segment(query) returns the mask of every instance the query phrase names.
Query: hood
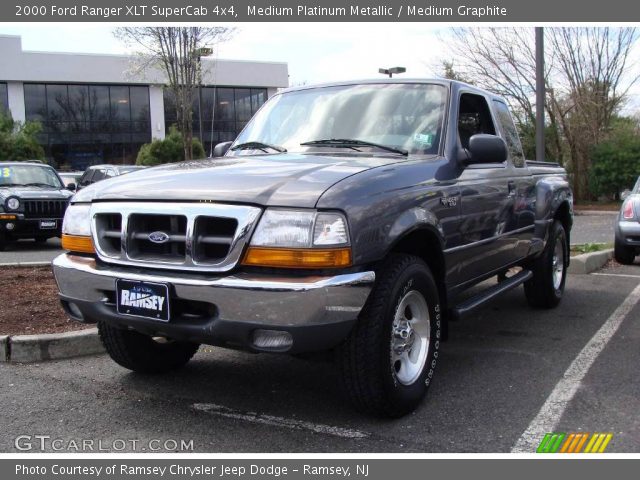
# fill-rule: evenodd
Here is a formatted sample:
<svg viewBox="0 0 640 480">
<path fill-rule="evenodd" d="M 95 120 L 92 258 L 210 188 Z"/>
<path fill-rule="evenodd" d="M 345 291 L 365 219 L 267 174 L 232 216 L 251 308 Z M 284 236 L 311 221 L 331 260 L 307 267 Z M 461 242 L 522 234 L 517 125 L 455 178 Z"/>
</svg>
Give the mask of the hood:
<svg viewBox="0 0 640 480">
<path fill-rule="evenodd" d="M 312 208 L 322 194 L 331 186 L 347 177 L 372 168 L 382 166 L 404 160 L 398 157 L 356 156 L 315 156 L 314 155 L 286 154 L 217 158 L 178 163 L 138 171 L 96 183 L 78 192 L 74 198 L 74 202 L 107 201 L 111 200 L 212 201 L 256 204 L 266 206 L 290 206 Z"/>
<path fill-rule="evenodd" d="M 11 196 L 17 197 L 20 199 L 69 199 L 73 194 L 73 192 L 64 189 L 48 188 L 31 186 L 19 187 L 21 186 L 5 187 L 0 187 L 0 198 L 5 199 Z"/>
</svg>

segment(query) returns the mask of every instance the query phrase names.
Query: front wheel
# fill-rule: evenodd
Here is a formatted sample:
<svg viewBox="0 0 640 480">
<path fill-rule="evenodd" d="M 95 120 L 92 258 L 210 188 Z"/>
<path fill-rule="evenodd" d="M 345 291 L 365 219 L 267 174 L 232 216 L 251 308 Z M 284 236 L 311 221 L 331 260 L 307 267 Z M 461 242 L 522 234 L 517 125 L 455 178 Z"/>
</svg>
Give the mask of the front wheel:
<svg viewBox="0 0 640 480">
<path fill-rule="evenodd" d="M 130 370 L 142 373 L 163 373 L 184 366 L 193 356 L 199 348 L 198 344 L 187 342 L 173 341 L 162 338 L 154 338 L 135 331 L 117 328 L 100 321 L 98 327 L 100 338 L 107 352 L 116 363 Z"/>
<path fill-rule="evenodd" d="M 527 300 L 530 305 L 537 308 L 552 308 L 557 306 L 562 298 L 565 286 L 569 255 L 566 233 L 562 223 L 556 220 L 551 226 L 547 243 L 541 255 L 534 260 L 530 268 L 533 274 L 532 278 L 525 283 L 524 287 Z"/>
<path fill-rule="evenodd" d="M 377 282 L 352 332 L 339 351 L 339 356 L 343 380 L 348 396 L 358 409 L 371 414 L 390 417 L 399 417 L 412 411 L 420 404 L 432 380 L 437 361 L 441 332 L 441 310 L 437 286 L 428 266 L 419 257 L 403 254 L 395 254 L 389 257 L 377 273 Z"/>
</svg>

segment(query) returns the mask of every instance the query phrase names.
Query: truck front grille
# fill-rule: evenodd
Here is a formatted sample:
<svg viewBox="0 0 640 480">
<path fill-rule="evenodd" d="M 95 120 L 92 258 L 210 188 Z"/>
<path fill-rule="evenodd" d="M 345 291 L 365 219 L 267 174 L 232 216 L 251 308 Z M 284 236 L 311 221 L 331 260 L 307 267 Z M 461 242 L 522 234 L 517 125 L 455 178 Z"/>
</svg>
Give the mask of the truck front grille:
<svg viewBox="0 0 640 480">
<path fill-rule="evenodd" d="M 255 207 L 218 204 L 214 203 L 97 203 L 92 206 L 93 234 L 99 257 L 106 262 L 158 268 L 209 271 L 226 271 L 234 267 L 239 259 L 245 244 L 253 229 L 261 210 Z"/>
<path fill-rule="evenodd" d="M 68 204 L 68 200 L 23 200 L 24 208 L 24 214 L 25 218 L 63 218 Z"/>
</svg>

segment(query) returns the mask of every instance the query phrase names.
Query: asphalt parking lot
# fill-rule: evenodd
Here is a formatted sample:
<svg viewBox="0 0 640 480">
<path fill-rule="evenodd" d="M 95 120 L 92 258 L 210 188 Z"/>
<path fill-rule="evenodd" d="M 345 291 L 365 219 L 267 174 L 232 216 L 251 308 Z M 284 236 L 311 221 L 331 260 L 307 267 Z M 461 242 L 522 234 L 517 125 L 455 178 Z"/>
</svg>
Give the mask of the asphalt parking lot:
<svg viewBox="0 0 640 480">
<path fill-rule="evenodd" d="M 0 433 L 0 451 L 15 452 L 15 438 L 21 435 L 49 435 L 67 442 L 93 439 L 108 447 L 116 440 L 138 439 L 137 451 L 145 451 L 149 439 L 193 441 L 194 451 L 209 452 L 509 452 L 544 414 L 551 398 L 552 414 L 557 417 L 553 432 L 610 432 L 614 435 L 607 452 L 640 452 L 640 383 L 636 372 L 640 371 L 640 306 L 637 302 L 640 268 L 638 260 L 634 266 L 608 268 L 592 275 L 570 275 L 563 303 L 556 310 L 533 310 L 527 307 L 521 287 L 511 292 L 477 314 L 451 326 L 450 340 L 443 344 L 435 381 L 424 404 L 413 414 L 399 420 L 382 420 L 358 414 L 344 399 L 333 363 L 262 354 L 256 355 L 213 348 L 202 350 L 184 370 L 164 376 L 143 376 L 123 370 L 104 355 L 32 365 L 0 365 L 0 400 L 3 412 Z M 593 337 L 600 350 L 585 363 L 583 350 Z M 586 367 L 584 378 L 576 378 L 571 369 Z M 555 401 L 572 389 L 576 393 L 564 403 Z M 607 327 L 613 319 L 621 322 L 616 332 Z"/>
<path fill-rule="evenodd" d="M 616 331 L 579 381 L 567 385 L 565 373 L 600 328 L 606 324 L 640 282 L 640 261 L 632 267 L 613 266 L 591 275 L 570 275 L 565 299 L 558 309 L 549 311 L 530 310 L 521 289 L 517 289 L 472 317 L 451 325 L 450 340 L 442 345 L 437 375 L 426 402 L 414 414 L 399 420 L 382 420 L 364 416 L 353 410 L 341 392 L 338 376 L 331 361 L 309 360 L 263 354 L 257 355 L 205 347 L 184 370 L 164 376 L 142 376 L 125 371 L 104 355 L 32 365 L 0 365 L 0 401 L 3 407 L 0 434 L 0 451 L 15 452 L 15 438 L 21 435 L 47 435 L 67 443 L 86 439 L 101 440 L 105 448 L 115 450 L 114 440 L 138 440 L 136 451 L 146 451 L 148 440 L 162 439 L 192 441 L 195 452 L 506 452 L 522 444 L 523 432 L 536 432 L 549 406 L 564 389 L 575 388 L 575 394 L 557 411 L 553 431 L 574 432 L 613 432 L 609 452 L 640 452 L 640 382 L 636 381 L 639 368 L 640 306 L 633 304 Z M 57 238 L 42 245 L 21 241 L 10 251 L 0 253 L 0 262 L 51 261 L 60 251 Z M 573 241 L 605 241 L 611 234 L 612 215 L 580 215 L 575 218 Z"/>
</svg>

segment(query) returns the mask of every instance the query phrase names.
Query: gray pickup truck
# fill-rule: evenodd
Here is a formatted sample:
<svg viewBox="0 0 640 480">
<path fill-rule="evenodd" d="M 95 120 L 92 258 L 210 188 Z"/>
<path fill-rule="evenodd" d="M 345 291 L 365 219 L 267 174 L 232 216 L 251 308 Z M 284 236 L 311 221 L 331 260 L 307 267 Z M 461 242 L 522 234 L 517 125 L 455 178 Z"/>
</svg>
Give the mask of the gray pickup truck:
<svg viewBox="0 0 640 480">
<path fill-rule="evenodd" d="M 573 220 L 572 195 L 564 170 L 556 164 L 526 161 L 507 105 L 501 98 L 459 82 L 440 80 L 375 80 L 290 89 L 271 97 L 234 141 L 216 146 L 216 158 L 162 166 L 94 184 L 75 195 L 64 219 L 63 245 L 68 251 L 53 262 L 63 308 L 74 320 L 97 324 L 106 350 L 118 364 L 137 372 L 163 372 L 185 365 L 202 344 L 262 352 L 297 354 L 335 350 L 348 396 L 360 410 L 383 416 L 398 417 L 416 409 L 428 389 L 449 324 L 521 283 L 531 306 L 551 309 L 562 300 L 569 257 L 569 235 Z"/>
</svg>

